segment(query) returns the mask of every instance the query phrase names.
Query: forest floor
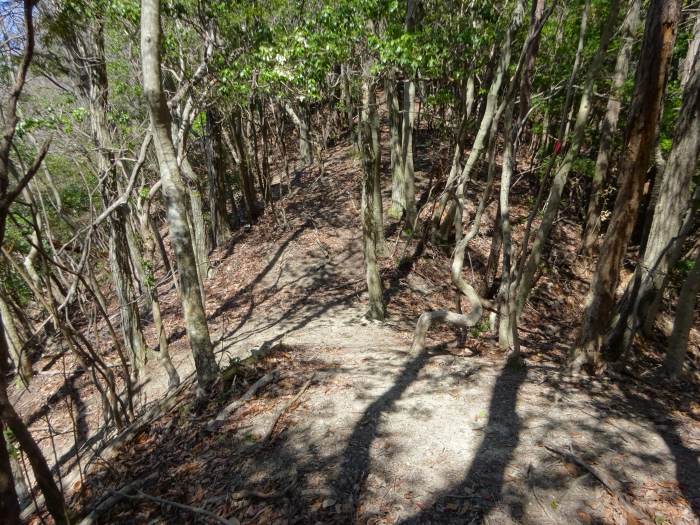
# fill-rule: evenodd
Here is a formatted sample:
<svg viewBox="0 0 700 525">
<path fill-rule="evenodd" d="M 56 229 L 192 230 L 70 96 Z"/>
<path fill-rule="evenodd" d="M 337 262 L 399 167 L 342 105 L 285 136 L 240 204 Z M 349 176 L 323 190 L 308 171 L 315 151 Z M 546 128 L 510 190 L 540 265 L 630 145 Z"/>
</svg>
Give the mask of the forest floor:
<svg viewBox="0 0 700 525">
<path fill-rule="evenodd" d="M 72 506 L 86 512 L 103 505 L 96 523 L 178 523 L 213 522 L 192 511 L 149 500 L 133 491 L 135 499 L 107 500 L 117 490 L 138 486 L 147 495 L 202 509 L 239 523 L 477 523 L 700 524 L 700 408 L 697 397 L 700 334 L 694 329 L 691 346 L 694 375 L 670 390 L 651 375 L 612 373 L 595 379 L 562 375 L 562 364 L 575 335 L 586 285 L 585 264 L 575 257 L 580 231 L 565 217 L 557 223 L 548 263 L 526 312 L 521 331 L 525 366 L 506 366 L 494 335 L 486 324 L 462 335 L 444 327 L 431 332 L 429 349 L 417 356 L 409 353 L 414 323 L 423 311 L 453 307 L 456 298 L 449 284 L 449 255 L 433 245 L 402 236 L 400 224 L 387 219 L 386 257 L 381 261 L 388 315 L 385 324 L 364 321 L 365 290 L 359 219 L 360 163 L 347 140 L 329 148 L 323 179 L 316 169 L 294 171 L 290 192 L 277 202 L 278 222 L 270 212 L 257 225 L 236 234 L 227 246 L 212 253 L 213 269 L 206 285 L 206 302 L 212 335 L 222 366 L 263 346 L 272 350 L 229 385 L 219 384 L 207 408 L 193 412 L 191 390 L 182 389 L 170 405 L 109 454 L 96 454 L 86 467 L 90 449 L 99 450 L 109 436 L 100 427 L 100 402 L 86 375 L 58 351 L 37 364 L 45 372 L 34 379 L 29 391 L 16 387 L 13 399 L 51 461 L 61 466 Z M 174 360 L 184 379 L 193 367 L 174 289 L 163 288 L 164 315 Z M 439 159 L 449 157 L 428 134 L 420 133 L 416 155 L 419 194 L 426 198 Z M 474 280 L 487 259 L 495 208 L 491 204 L 478 238 L 472 244 L 467 273 Z M 243 394 L 259 378 L 274 370 L 278 375 L 213 432 L 208 425 L 222 407 Z M 165 377 L 154 358 L 140 396 L 143 405 L 152 405 L 165 394 Z M 514 186 L 515 242 L 523 232 L 527 178 Z M 646 369 L 658 365 L 662 335 L 656 343 L 638 351 Z M 69 407 L 77 414 L 78 430 L 73 432 Z M 157 344 L 152 326 L 146 326 L 149 343 Z M 390 201 L 388 180 L 384 202 Z"/>
</svg>

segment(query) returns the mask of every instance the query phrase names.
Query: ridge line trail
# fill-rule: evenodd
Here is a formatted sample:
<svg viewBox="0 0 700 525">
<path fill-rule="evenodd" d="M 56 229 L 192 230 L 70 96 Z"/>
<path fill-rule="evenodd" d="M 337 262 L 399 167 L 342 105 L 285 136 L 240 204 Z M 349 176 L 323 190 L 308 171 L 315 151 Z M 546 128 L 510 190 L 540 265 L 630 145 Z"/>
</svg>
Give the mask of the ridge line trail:
<svg viewBox="0 0 700 525">
<path fill-rule="evenodd" d="M 277 203 L 284 207 L 289 226 L 285 231 L 275 226 L 270 213 L 212 255 L 213 271 L 206 283 L 207 313 L 217 356 L 225 367 L 229 357 L 243 357 L 264 343 L 285 343 L 274 359 L 286 359 L 285 380 L 263 392 L 226 423 L 216 438 L 204 439 L 195 423 L 173 414 L 165 415 L 138 439 L 139 446 L 124 445 L 117 461 L 160 472 L 160 481 L 145 491 L 168 498 L 174 482 L 181 488 L 177 500 L 198 504 L 187 495 L 198 487 L 223 498 L 240 489 L 266 491 L 293 486 L 288 498 L 276 500 L 255 522 L 267 524 L 291 515 L 305 523 L 564 523 L 615 517 L 612 523 L 623 523 L 618 505 L 602 488 L 550 455 L 541 445 L 574 446 L 576 452 L 626 484 L 637 503 L 644 502 L 649 489 L 673 495 L 644 504 L 667 514 L 679 504 L 678 483 L 699 487 L 698 469 L 692 464 L 677 476 L 677 463 L 698 461 L 693 428 L 676 422 L 659 429 L 632 395 L 606 378 L 583 384 L 557 375 L 555 366 L 529 358 L 526 369 L 504 368 L 491 339 L 483 333 L 469 336 L 466 346 L 481 355 L 461 356 L 457 350 L 435 345 L 416 357 L 408 354 L 415 320 L 420 312 L 451 303 L 445 263 L 437 252 L 414 261 L 419 271 L 392 274 L 395 258 L 386 258 L 383 269 L 389 322 L 383 325 L 363 321 L 365 286 L 359 222 L 359 163 L 345 141 L 327 151 L 326 178 L 301 170 L 294 175 L 291 194 Z M 163 315 L 175 365 L 183 378 L 194 369 L 173 290 L 163 286 Z M 268 450 L 251 449 L 250 441 L 263 434 L 276 410 L 290 399 L 314 370 L 317 379 L 282 420 Z M 143 395 L 148 402 L 161 397 L 168 379 L 153 358 Z M 426 191 L 425 153 L 431 146 L 424 143 L 417 154 L 418 195 Z M 698 523 L 686 502 L 674 523 Z M 450 341 L 452 332 L 436 330 L 428 337 L 432 343 Z M 117 488 L 129 480 L 103 477 Z M 661 403 L 652 403 L 661 418 L 668 418 Z M 388 205 L 389 180 L 384 176 L 384 203 Z M 395 237 L 387 235 L 387 251 L 391 256 Z M 94 393 L 82 401 L 88 406 L 98 401 Z M 146 331 L 149 342 L 156 341 L 151 324 Z M 147 473 L 135 468 L 128 475 L 137 478 Z M 284 472 L 293 472 L 293 479 L 284 479 Z M 73 444 L 67 437 L 62 450 Z M 93 423 L 86 437 L 98 429 Z"/>
<path fill-rule="evenodd" d="M 325 523 L 416 522 L 465 523 L 468 516 L 494 523 L 579 521 L 582 514 L 595 517 L 619 513 L 610 495 L 579 473 L 573 476 L 540 445 L 544 442 L 577 447 L 619 480 L 629 480 L 634 494 L 641 494 L 656 482 L 674 483 L 674 456 L 693 449 L 668 449 L 672 439 L 644 421 L 645 413 L 625 413 L 626 394 L 605 379 L 583 388 L 556 376 L 554 367 L 534 364 L 523 370 L 503 368 L 499 355 L 464 357 L 434 347 L 416 357 L 408 353 L 417 313 L 449 302 L 449 288 L 410 273 L 395 283 L 400 290 L 388 289 L 388 324 L 362 322 L 366 302 L 359 220 L 359 165 L 347 143 L 328 151 L 325 178 L 301 171 L 296 174 L 286 212 L 290 228 L 279 232 L 268 216 L 222 254 L 215 255 L 215 272 L 207 284 L 207 308 L 218 355 L 243 357 L 265 342 L 283 342 L 295 365 L 292 374 L 301 383 L 309 376 L 306 367 L 322 371 L 304 396 L 273 450 L 245 457 L 240 488 L 275 478 L 275 472 L 292 467 L 297 474 L 297 494 L 331 491 L 332 498 L 298 497 L 293 513 Z M 252 415 L 243 415 L 237 423 L 249 437 L 261 434 L 279 401 L 265 399 Z M 426 190 L 426 173 L 418 170 L 419 193 Z M 416 303 L 404 317 L 400 314 L 407 301 Z M 446 332 L 434 331 L 431 340 L 445 340 Z M 387 235 L 387 251 L 391 254 L 394 240 Z M 385 178 L 384 203 L 390 202 Z M 273 521 L 272 515 L 257 522 Z"/>
</svg>

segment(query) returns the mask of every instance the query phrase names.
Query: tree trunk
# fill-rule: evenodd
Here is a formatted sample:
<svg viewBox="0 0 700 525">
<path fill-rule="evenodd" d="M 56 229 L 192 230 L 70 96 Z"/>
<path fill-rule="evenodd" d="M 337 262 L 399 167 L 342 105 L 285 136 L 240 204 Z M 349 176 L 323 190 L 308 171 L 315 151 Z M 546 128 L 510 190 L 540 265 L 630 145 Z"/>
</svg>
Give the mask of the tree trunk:
<svg viewBox="0 0 700 525">
<path fill-rule="evenodd" d="M 628 120 L 629 124 L 626 132 L 624 152 L 621 164 L 619 189 L 611 220 L 601 249 L 601 253 L 586 301 L 579 345 L 572 355 L 572 364 L 575 371 L 585 365 L 597 370 L 601 368 L 603 340 L 611 321 L 621 266 L 632 231 L 641 200 L 644 182 L 654 144 L 660 111 L 668 75 L 668 68 L 673 49 L 680 12 L 680 0 L 651 0 L 647 16 L 644 39 L 636 77 L 635 88 Z"/>
<path fill-rule="evenodd" d="M 5 335 L 7 340 L 9 353 L 15 365 L 18 374 L 27 385 L 34 373 L 31 361 L 27 352 L 17 332 L 12 313 L 5 299 L 0 295 L 0 317 L 5 329 Z"/>
<path fill-rule="evenodd" d="M 614 357 L 619 356 L 630 348 L 637 330 L 646 319 L 652 327 L 656 312 L 651 309 L 671 267 L 672 259 L 676 251 L 671 247 L 679 239 L 684 221 L 690 207 L 692 182 L 700 156 L 700 54 L 696 54 L 692 63 L 691 75 L 684 91 L 682 104 L 675 127 L 673 147 L 664 170 L 666 175 L 655 183 L 653 193 L 657 196 L 641 261 L 628 285 L 610 337 L 606 345 L 616 349 Z"/>
<path fill-rule="evenodd" d="M 209 259 L 208 255 L 209 251 L 207 229 L 204 217 L 204 208 L 200 183 L 191 165 L 186 154 L 181 160 L 180 165 L 181 171 L 186 182 L 185 186 L 187 193 L 187 197 L 190 203 L 188 216 L 191 222 L 191 230 L 193 234 L 193 246 L 197 263 L 197 272 L 203 302 L 205 297 L 204 282 L 208 276 L 209 268 Z"/>
<path fill-rule="evenodd" d="M 300 158 L 304 165 L 308 166 L 313 163 L 312 146 L 310 135 L 310 127 L 309 116 L 307 108 L 303 106 L 296 109 L 288 102 L 284 102 L 283 107 L 298 129 L 299 135 L 299 152 Z"/>
<path fill-rule="evenodd" d="M 238 167 L 239 183 L 247 212 L 249 223 L 252 225 L 257 217 L 256 195 L 253 183 L 253 178 L 250 169 L 243 135 L 241 118 L 240 113 L 235 113 L 231 118 L 233 136 L 230 136 L 226 128 L 222 128 L 224 139 L 228 147 L 232 157 L 238 161 Z"/>
<path fill-rule="evenodd" d="M 158 338 L 159 347 L 158 360 L 168 376 L 168 386 L 171 391 L 180 384 L 180 379 L 171 359 L 165 329 L 163 325 L 155 272 L 155 253 L 156 249 L 155 226 L 150 215 L 151 194 L 143 198 L 141 205 L 140 222 L 140 228 L 143 241 L 145 275 L 144 284 L 150 300 L 154 327 Z"/>
<path fill-rule="evenodd" d="M 578 43 L 572 68 L 567 84 L 565 99 L 560 118 L 560 127 L 558 137 L 561 142 L 562 149 L 566 145 L 570 126 L 571 111 L 573 111 L 574 83 L 577 78 L 584 48 L 584 44 L 591 4 L 591 0 L 585 0 L 581 18 Z M 615 13 L 619 8 L 619 0 L 615 1 Z M 604 46 L 600 45 L 599 50 Z M 610 20 L 610 15 L 607 19 Z M 605 46 L 607 49 L 607 42 Z"/>
<path fill-rule="evenodd" d="M 679 75 L 681 87 L 685 89 L 690 79 L 693 69 L 693 64 L 695 59 L 700 51 L 700 11 L 696 10 L 695 13 L 695 21 L 692 32 L 693 37 L 688 44 L 688 50 L 684 59 L 679 66 Z"/>
<path fill-rule="evenodd" d="M 391 67 L 386 77 L 385 87 L 386 101 L 389 124 L 392 183 L 392 190 L 391 205 L 388 211 L 388 215 L 395 219 L 399 219 L 404 214 L 406 205 L 406 196 L 405 192 L 406 188 L 404 177 L 401 130 L 401 113 L 399 97 L 397 90 L 395 69 Z"/>
<path fill-rule="evenodd" d="M 272 183 L 270 171 L 270 152 L 269 125 L 265 111 L 262 103 L 259 99 L 256 104 L 258 113 L 260 120 L 260 128 L 262 140 L 262 173 L 263 197 L 265 201 L 269 205 L 273 212 L 275 207 L 272 192 Z M 322 159 L 319 159 L 322 164 Z"/>
<path fill-rule="evenodd" d="M 161 85 L 160 56 L 161 33 L 160 26 L 160 0 L 141 0 L 141 47 L 144 93 L 148 102 L 155 147 L 159 165 L 168 223 L 171 235 L 171 241 L 178 265 L 181 297 L 186 327 L 195 364 L 200 395 L 209 388 L 216 378 L 218 369 L 213 352 L 197 274 L 197 264 L 190 230 L 188 226 L 185 202 L 185 193 L 177 161 L 177 156 L 170 132 L 170 116 Z"/>
<path fill-rule="evenodd" d="M 540 32 L 538 32 L 532 41 L 528 50 L 521 76 L 520 82 L 519 111 L 518 122 L 524 122 L 529 109 L 530 95 L 532 84 L 532 75 L 534 71 L 535 58 L 539 51 L 540 39 Z M 533 29 L 539 24 L 543 17 L 545 4 L 544 0 L 533 0 L 532 4 L 530 24 Z"/>
<path fill-rule="evenodd" d="M 142 248 L 140 240 L 136 234 L 138 227 L 134 222 L 134 210 L 130 208 L 125 214 L 127 218 L 126 227 L 126 235 L 129 251 L 129 258 L 132 280 L 132 285 L 137 295 L 141 295 L 144 291 L 143 283 L 145 271 L 142 264 Z M 123 190 L 120 187 L 120 194 Z"/>
<path fill-rule="evenodd" d="M 621 44 L 619 49 L 613 74 L 605 113 L 601 127 L 594 174 L 592 179 L 584 229 L 582 251 L 584 256 L 589 257 L 593 255 L 595 245 L 600 228 L 603 197 L 603 191 L 609 167 L 614 136 L 616 132 L 621 106 L 622 88 L 628 74 L 629 66 L 637 30 L 641 22 L 641 0 L 631 0 L 629 8 L 621 29 Z"/>
<path fill-rule="evenodd" d="M 353 117 L 352 98 L 349 67 L 348 64 L 344 63 L 341 66 L 341 99 L 346 117 L 346 124 L 350 129 L 353 124 Z"/>
<path fill-rule="evenodd" d="M 208 110 L 206 114 L 206 124 L 207 128 L 206 141 L 206 149 L 208 173 L 208 191 L 212 236 L 215 246 L 221 246 L 231 235 L 231 221 L 227 211 L 225 173 L 225 165 L 220 128 L 221 120 L 215 110 Z"/>
<path fill-rule="evenodd" d="M 83 31 L 77 27 L 63 35 L 64 44 L 72 61 L 74 79 L 83 97 L 88 102 L 92 137 L 97 153 L 98 178 L 101 182 L 101 195 L 105 209 L 120 196 L 117 168 L 121 166 L 121 161 L 116 158 L 107 116 L 109 107 L 109 90 L 106 59 L 104 48 L 103 22 L 95 20 L 89 30 Z M 120 311 L 121 325 L 125 343 L 132 359 L 133 377 L 138 378 L 145 365 L 146 357 L 146 347 L 142 330 L 135 286 L 138 281 L 132 270 L 139 261 L 140 255 L 132 257 L 137 248 L 128 239 L 129 207 L 124 205 L 116 208 L 107 219 L 110 231 L 109 244 L 109 256 L 110 268 Z"/>
<path fill-rule="evenodd" d="M 370 63 L 364 65 L 363 80 L 363 107 L 359 129 L 359 144 L 363 165 L 363 174 L 361 207 L 364 260 L 369 301 L 366 317 L 373 320 L 383 320 L 385 314 L 383 300 L 383 289 L 377 260 L 378 252 L 378 232 L 382 225 L 376 225 L 377 217 L 375 212 L 376 186 L 379 182 L 380 156 L 378 135 L 379 131 L 379 121 L 376 104 L 376 88 L 373 80 L 370 76 Z"/>
<path fill-rule="evenodd" d="M 403 107 L 402 111 L 403 115 L 401 138 L 401 166 L 403 170 L 404 193 L 405 203 L 405 217 L 407 226 L 412 229 L 416 216 L 415 191 L 415 180 L 413 150 L 413 134 L 416 115 L 415 104 L 415 83 L 413 79 L 408 79 L 404 87 L 403 100 Z"/>
<path fill-rule="evenodd" d="M 9 443 L 6 443 L 3 420 L 0 418 L 0 513 L 6 525 L 21 525 L 19 501 L 15 489 L 15 483 L 13 478 L 9 452 Z"/>
<path fill-rule="evenodd" d="M 515 140 L 513 126 L 513 102 L 508 100 L 505 112 L 504 124 L 504 131 L 505 143 L 502 164 L 499 205 L 500 211 L 500 223 L 503 246 L 503 264 L 499 303 L 499 346 L 510 358 L 519 354 L 519 344 L 517 334 L 517 319 L 514 294 L 515 290 L 512 284 L 514 278 L 512 265 L 511 230 L 509 215 L 509 195 L 513 170 Z"/>
<path fill-rule="evenodd" d="M 668 349 L 664 363 L 664 369 L 670 377 L 675 379 L 680 375 L 687 352 L 689 333 L 690 329 L 693 325 L 694 314 L 697 294 L 700 289 L 700 247 L 697 247 L 694 261 L 694 265 L 688 274 L 679 294 L 672 333 L 669 342 Z"/>
</svg>

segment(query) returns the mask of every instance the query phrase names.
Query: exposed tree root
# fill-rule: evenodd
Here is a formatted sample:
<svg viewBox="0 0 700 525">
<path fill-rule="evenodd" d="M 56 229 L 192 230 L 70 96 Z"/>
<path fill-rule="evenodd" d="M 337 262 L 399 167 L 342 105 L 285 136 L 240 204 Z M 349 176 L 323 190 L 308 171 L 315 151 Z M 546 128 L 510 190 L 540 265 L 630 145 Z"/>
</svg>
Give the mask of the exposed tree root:
<svg viewBox="0 0 700 525">
<path fill-rule="evenodd" d="M 277 380 L 279 376 L 278 370 L 274 370 L 266 374 L 254 383 L 245 394 L 222 409 L 215 418 L 207 424 L 207 429 L 212 432 L 217 430 L 222 426 L 224 421 L 244 404 L 254 396 L 259 389 Z"/>
<path fill-rule="evenodd" d="M 266 443 L 270 438 L 279 420 L 288 409 L 298 401 L 311 384 L 314 378 L 315 374 L 313 374 L 294 397 L 286 403 L 278 410 L 264 435 L 261 440 L 262 444 Z"/>
<path fill-rule="evenodd" d="M 625 494 L 620 484 L 615 480 L 584 461 L 573 453 L 562 450 L 553 446 L 544 445 L 544 448 L 552 453 L 556 454 L 586 470 L 601 483 L 610 494 L 618 500 L 628 515 L 632 517 L 636 520 L 648 521 L 648 517 L 631 503 Z"/>
</svg>

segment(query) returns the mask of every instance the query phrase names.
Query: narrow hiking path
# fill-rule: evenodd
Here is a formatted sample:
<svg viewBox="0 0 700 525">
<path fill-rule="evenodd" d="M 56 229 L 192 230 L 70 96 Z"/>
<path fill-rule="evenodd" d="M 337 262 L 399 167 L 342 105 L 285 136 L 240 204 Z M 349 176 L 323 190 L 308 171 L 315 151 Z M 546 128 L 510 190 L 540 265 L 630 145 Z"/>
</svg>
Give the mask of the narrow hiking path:
<svg viewBox="0 0 700 525">
<path fill-rule="evenodd" d="M 459 335 L 443 328 L 430 335 L 436 344 L 417 357 L 408 353 L 414 322 L 420 312 L 452 303 L 444 253 L 429 249 L 425 253 L 397 237 L 400 226 L 388 220 L 387 256 L 383 263 L 389 317 L 385 324 L 365 322 L 363 258 L 359 235 L 359 163 L 349 143 L 343 141 L 329 150 L 324 179 L 314 170 L 295 171 L 289 194 L 279 201 L 287 221 L 285 229 L 269 214 L 249 231 L 243 231 L 212 257 L 214 267 L 206 284 L 206 305 L 216 351 L 223 365 L 264 345 L 276 348 L 250 374 L 214 397 L 204 413 L 191 414 L 186 396 L 107 459 L 94 462 L 83 483 L 75 482 L 73 498 L 90 510 L 113 490 L 139 480 L 148 480 L 142 488 L 148 494 L 202 508 L 249 523 L 633 523 L 620 502 L 586 471 L 546 449 L 545 445 L 569 452 L 611 477 L 640 511 L 643 523 L 697 523 L 700 512 L 700 434 L 697 423 L 639 387 L 607 379 L 565 378 L 553 360 L 569 340 L 566 305 L 577 298 L 570 295 L 554 312 L 529 322 L 525 368 L 505 368 L 493 338 L 487 331 Z M 192 513 L 145 501 L 111 506 L 100 519 L 104 523 L 195 523 Z M 82 442 L 99 434 L 97 396 L 78 375 L 72 388 L 60 385 L 62 376 L 40 376 L 34 392 L 49 399 L 53 387 L 84 407 Z M 173 289 L 164 294 L 164 317 L 176 366 L 184 378 L 193 368 Z M 257 378 L 274 369 L 280 378 L 231 416 L 217 432 L 208 432 L 207 424 L 225 404 L 243 394 Z M 166 381 L 154 358 L 140 396 L 145 403 L 161 398 Z M 70 428 L 60 394 L 44 415 L 60 430 Z M 75 466 L 72 433 L 55 437 L 59 456 L 66 456 L 63 471 Z M 311 379 L 311 385 L 294 404 L 287 408 L 263 443 L 278 412 Z M 421 192 L 429 190 L 431 166 L 426 163 L 418 173 Z M 489 244 L 476 239 L 473 263 L 485 260 Z M 25 416 L 37 403 L 20 393 L 19 405 Z M 547 280 L 535 301 L 543 301 L 555 281 Z M 45 426 L 44 416 L 36 418 L 32 430 Z M 149 325 L 149 341 L 156 341 Z"/>
</svg>

